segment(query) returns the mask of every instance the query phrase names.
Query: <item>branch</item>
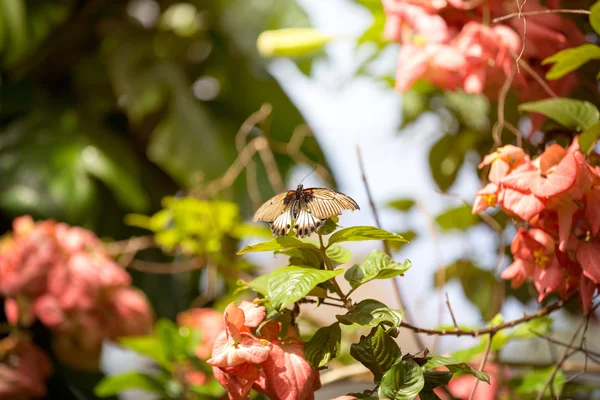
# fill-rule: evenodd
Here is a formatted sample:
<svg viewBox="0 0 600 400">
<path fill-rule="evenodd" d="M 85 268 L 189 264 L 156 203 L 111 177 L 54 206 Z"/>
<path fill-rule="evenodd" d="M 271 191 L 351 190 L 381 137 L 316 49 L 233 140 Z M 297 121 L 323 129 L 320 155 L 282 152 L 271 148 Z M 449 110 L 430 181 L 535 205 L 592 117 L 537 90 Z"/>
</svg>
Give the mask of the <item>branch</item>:
<svg viewBox="0 0 600 400">
<path fill-rule="evenodd" d="M 401 322 L 401 326 L 416 332 L 428 335 L 447 336 L 468 336 L 477 337 L 483 335 L 495 333 L 501 330 L 514 327 L 518 325 L 540 317 L 545 316 L 561 308 L 570 300 L 575 296 L 572 296 L 565 300 L 560 300 L 549 306 L 545 307 L 537 312 L 502 324 L 477 330 L 467 329 L 456 329 L 452 330 L 442 329 L 430 329 L 422 328 L 412 325 L 407 322 Z"/>
<path fill-rule="evenodd" d="M 491 332 L 493 333 L 490 333 L 488 342 L 486 346 L 484 357 L 481 362 L 479 368 L 480 371 L 483 371 L 490 353 L 493 340 L 493 339 L 495 332 Z M 479 381 L 479 379 L 475 379 L 471 393 L 469 397 L 469 400 L 473 400 Z"/>
<path fill-rule="evenodd" d="M 570 348 L 575 341 L 580 331 L 583 327 L 586 321 L 586 317 L 582 315 L 580 322 L 572 335 L 567 347 L 563 353 L 561 357 L 555 365 L 550 375 L 544 384 L 543 388 L 541 389 L 536 398 L 536 400 L 542 400 L 546 391 L 552 384 L 557 373 L 561 366 L 566 360 L 570 355 Z"/>
<path fill-rule="evenodd" d="M 361 152 L 359 144 L 356 149 L 359 167 L 367 196 L 374 216 L 376 227 L 381 228 L 381 225 L 376 207 L 371 193 L 366 174 Z M 393 289 L 400 310 L 403 311 L 405 320 L 413 320 L 408 309 L 405 307 L 405 303 L 403 299 L 399 284 L 396 278 L 392 278 Z M 413 337 L 418 347 L 421 349 L 425 348 L 424 343 L 418 335 L 414 334 Z M 384 239 L 383 244 L 385 253 L 391 257 L 391 252 L 386 241 Z"/>
<path fill-rule="evenodd" d="M 491 23 L 497 23 L 509 19 L 516 17 L 527 16 L 554 14 L 564 13 L 567 14 L 583 14 L 588 15 L 592 13 L 588 10 L 584 10 L 562 9 L 555 9 L 551 10 L 547 10 L 526 12 L 517 12 L 509 14 L 493 19 Z"/>
</svg>

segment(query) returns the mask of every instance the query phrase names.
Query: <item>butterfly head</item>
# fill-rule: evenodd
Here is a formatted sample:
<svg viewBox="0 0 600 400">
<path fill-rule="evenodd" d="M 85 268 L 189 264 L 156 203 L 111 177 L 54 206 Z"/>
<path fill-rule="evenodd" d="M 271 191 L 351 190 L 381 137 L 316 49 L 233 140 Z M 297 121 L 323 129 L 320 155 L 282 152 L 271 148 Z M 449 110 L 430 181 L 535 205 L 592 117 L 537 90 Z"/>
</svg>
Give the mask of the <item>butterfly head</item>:
<svg viewBox="0 0 600 400">
<path fill-rule="evenodd" d="M 303 190 L 303 184 L 301 183 L 299 184 L 298 184 L 296 192 L 299 193 L 301 193 Z"/>
</svg>

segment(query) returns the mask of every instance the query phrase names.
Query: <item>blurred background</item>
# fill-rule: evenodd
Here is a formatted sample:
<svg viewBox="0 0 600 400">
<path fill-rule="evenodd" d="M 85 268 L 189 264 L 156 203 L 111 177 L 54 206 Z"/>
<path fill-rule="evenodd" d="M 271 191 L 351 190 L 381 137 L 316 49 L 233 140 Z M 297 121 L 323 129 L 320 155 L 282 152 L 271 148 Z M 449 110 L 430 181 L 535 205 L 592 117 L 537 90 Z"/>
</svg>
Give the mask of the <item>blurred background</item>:
<svg viewBox="0 0 600 400">
<path fill-rule="evenodd" d="M 161 210 L 164 196 L 194 196 L 232 201 L 239 206 L 239 219 L 248 222 L 258 205 L 279 190 L 294 188 L 303 177 L 305 186 L 334 187 L 356 199 L 362 211 L 342 215 L 340 225 L 375 225 L 358 162 L 357 147 L 361 150 L 367 176 L 383 228 L 403 234 L 411 243 L 394 251 L 398 261 L 409 257 L 414 267 L 399 281 L 414 323 L 426 327 L 452 324 L 444 302 L 447 293 L 461 325 L 483 324 L 501 311 L 507 321 L 539 307 L 527 286 L 516 292 L 498 277 L 498 251 L 504 252 L 516 231 L 499 216 L 500 234 L 471 214 L 469 205 L 481 184 L 475 167 L 490 147 L 489 122 L 490 104 L 481 96 L 435 98 L 426 101 L 415 93 L 403 97 L 392 90 L 398 46 L 381 40 L 384 15 L 379 0 L 205 0 L 189 1 L 135 0 L 111 2 L 100 0 L 0 0 L 0 230 L 7 233 L 14 218 L 27 213 L 38 219 L 51 218 L 90 229 L 106 241 L 120 241 L 149 234 L 129 214 L 151 215 Z M 212 279 L 210 267 L 172 274 L 175 263 L 189 259 L 189 254 L 169 254 L 151 248 L 135 255 L 139 263 L 130 267 L 136 285 L 147 294 L 158 317 L 172 318 L 191 306 L 226 304 L 238 275 L 222 268 Z M 335 38 L 321 50 L 296 59 L 262 58 L 256 46 L 258 35 L 265 30 L 310 26 Z M 65 367 L 50 382 L 50 398 L 94 399 L 91 390 L 101 373 L 81 373 Z M 535 358 L 544 363 L 552 359 L 546 342 L 541 341 L 507 348 L 512 361 Z M 139 361 L 111 345 L 104 350 L 102 369 L 107 373 L 122 372 Z M 260 254 L 247 257 L 246 271 L 251 275 L 285 265 L 287 257 Z M 375 298 L 397 308 L 390 282 L 374 283 L 356 292 L 356 299 Z M 468 339 L 424 340 L 440 354 L 479 342 Z M 258 230 L 232 244 L 231 255 L 243 245 L 263 241 Z M 374 247 L 372 243 L 349 246 L 357 263 Z M 404 352 L 420 352 L 410 335 L 402 333 L 398 339 Z M 267 138 L 268 150 L 244 152 L 255 138 Z M 334 312 L 321 307 L 314 315 L 319 322 L 332 321 Z M 227 172 L 241 160 L 244 168 L 230 180 Z M 566 311 L 558 320 L 568 327 L 572 319 Z M 467 132 L 458 144 L 456 131 Z M 273 162 L 279 174 L 267 173 Z M 508 256 L 501 260 L 500 268 L 510 263 Z M 303 306 L 303 312 L 313 313 L 311 306 Z"/>
</svg>

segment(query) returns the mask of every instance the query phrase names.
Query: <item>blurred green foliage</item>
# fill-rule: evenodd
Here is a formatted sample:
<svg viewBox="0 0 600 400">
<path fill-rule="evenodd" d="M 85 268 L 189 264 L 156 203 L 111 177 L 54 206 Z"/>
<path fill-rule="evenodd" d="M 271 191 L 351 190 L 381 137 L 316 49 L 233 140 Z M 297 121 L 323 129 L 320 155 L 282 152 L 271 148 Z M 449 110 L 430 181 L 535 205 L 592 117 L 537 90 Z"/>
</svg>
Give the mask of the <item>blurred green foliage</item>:
<svg viewBox="0 0 600 400">
<path fill-rule="evenodd" d="M 237 156 L 236 133 L 244 121 L 266 103 L 273 104 L 272 113 L 264 123 L 249 131 L 248 140 L 260 135 L 284 145 L 304 119 L 268 71 L 266 62 L 256 51 L 256 39 L 262 30 L 310 26 L 307 16 L 294 0 L 255 3 L 243 0 L 137 0 L 117 1 L 87 0 L 0 0 L 0 228 L 0 233 L 8 231 L 13 217 L 28 213 L 39 219 L 52 218 L 94 230 L 99 236 L 118 240 L 146 234 L 149 227 L 163 249 L 147 249 L 135 254 L 136 261 L 166 265 L 191 261 L 200 255 L 209 260 L 193 270 L 176 274 L 152 274 L 131 270 L 135 285 L 143 289 L 151 300 L 158 316 L 173 318 L 179 310 L 212 302 L 217 294 L 227 298 L 229 278 L 235 283 L 237 273 L 247 273 L 252 266 L 235 255 L 241 236 L 262 234 L 241 224 L 252 212 L 243 175 L 213 198 L 197 200 L 180 195 L 201 190 L 209 182 L 223 175 Z M 49 398 L 93 398 L 92 388 L 99 377 L 59 368 L 49 384 Z M 306 161 L 327 165 L 316 140 L 308 135 L 300 148 Z M 257 187 L 263 200 L 274 193 L 262 163 L 256 163 Z M 275 153 L 275 160 L 284 178 L 293 162 L 286 154 Z M 138 213 L 137 224 L 127 225 L 124 220 L 129 213 Z M 211 224 L 209 229 L 195 218 Z"/>
<path fill-rule="evenodd" d="M 102 235 L 124 239 L 136 231 L 123 225 L 122 218 L 127 212 L 157 211 L 163 196 L 175 193 L 178 188 L 194 189 L 222 175 L 237 155 L 234 139 L 237 130 L 245 119 L 267 102 L 275 105 L 267 129 L 251 131 L 250 135 L 264 134 L 274 140 L 286 142 L 295 127 L 302 123 L 302 117 L 278 84 L 266 71 L 266 61 L 257 54 L 256 39 L 262 30 L 309 25 L 307 17 L 293 0 L 278 0 L 267 7 L 262 3 L 233 0 L 176 2 L 172 1 L 136 0 L 118 2 L 63 0 L 0 0 L 0 168 L 3 178 L 0 184 L 0 207 L 5 222 L 17 215 L 29 213 L 41 218 L 50 217 L 91 228 Z M 241 178 L 225 195 L 242 206 L 242 216 L 251 211 Z M 316 141 L 310 136 L 301 149 L 312 161 L 325 163 Z M 288 157 L 276 155 L 281 172 L 285 174 L 292 164 Z M 264 197 L 272 194 L 272 189 L 265 183 L 258 187 Z M 258 182 L 267 182 L 264 168 L 258 166 Z"/>
</svg>

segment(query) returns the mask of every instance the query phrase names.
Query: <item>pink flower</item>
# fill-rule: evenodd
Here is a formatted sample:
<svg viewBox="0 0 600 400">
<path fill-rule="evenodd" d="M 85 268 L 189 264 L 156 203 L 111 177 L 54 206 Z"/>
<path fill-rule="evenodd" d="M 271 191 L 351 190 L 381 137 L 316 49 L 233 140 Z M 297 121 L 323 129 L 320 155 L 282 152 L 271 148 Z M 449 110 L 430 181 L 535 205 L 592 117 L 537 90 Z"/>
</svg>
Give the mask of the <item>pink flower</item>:
<svg viewBox="0 0 600 400">
<path fill-rule="evenodd" d="M 448 41 L 450 37 L 446 23 L 442 17 L 431 13 L 421 6 L 393 0 L 383 0 L 384 9 L 387 15 L 384 33 L 385 37 L 389 40 L 400 41 L 405 44 L 414 43 L 420 44 L 439 43 L 444 43 Z"/>
<path fill-rule="evenodd" d="M 177 321 L 179 325 L 198 330 L 201 332 L 201 342 L 195 351 L 196 356 L 201 359 L 206 359 L 210 357 L 215 340 L 223 331 L 225 327 L 222 314 L 210 308 L 196 308 L 182 312 L 177 315 Z"/>
<path fill-rule="evenodd" d="M 430 44 L 421 47 L 409 44 L 405 44 L 401 48 L 398 59 L 398 69 L 396 75 L 396 90 L 403 92 L 409 90 L 413 83 L 420 79 L 424 79 L 437 86 L 443 89 L 454 90 L 462 86 L 464 79 L 464 73 L 466 66 L 466 60 L 463 54 L 453 47 L 443 44 Z"/>
<path fill-rule="evenodd" d="M 128 287 L 123 287 L 110 294 L 110 300 L 113 306 L 114 311 L 111 316 L 115 323 L 116 329 L 110 336 L 114 338 L 122 336 L 136 336 L 148 334 L 151 331 L 153 323 L 153 313 L 148 300 L 142 291 Z"/>
<path fill-rule="evenodd" d="M 244 312 L 233 302 L 225 309 L 224 319 L 226 327 L 224 332 L 216 339 L 213 349 L 212 358 L 206 361 L 210 365 L 222 368 L 235 367 L 244 363 L 259 364 L 263 363 L 267 358 L 272 348 L 272 344 L 266 340 L 257 338 L 249 332 L 249 328 L 244 326 L 245 316 Z"/>
<path fill-rule="evenodd" d="M 303 351 L 303 343 L 296 334 L 293 328 L 289 327 L 289 336 L 282 341 L 274 340 L 272 350 L 263 365 L 264 380 L 255 385 L 255 389 L 272 399 L 283 400 L 305 400 L 314 399 L 314 391 L 318 390 L 321 386 L 318 371 L 313 370 L 305 359 Z"/>
<path fill-rule="evenodd" d="M 21 294 L 29 296 L 37 296 L 46 290 L 46 279 L 48 274 L 53 268 L 56 263 L 60 261 L 61 255 L 53 238 L 53 232 L 54 222 L 41 223 L 30 228 L 32 221 L 29 217 L 22 217 L 14 221 L 15 228 L 20 227 L 15 233 L 15 240 L 4 246 L 0 250 L 0 293 L 11 297 Z"/>
<path fill-rule="evenodd" d="M 41 398 L 46 395 L 46 386 L 45 381 L 49 378 L 53 371 L 52 365 L 46 354 L 32 343 L 25 340 L 17 340 L 10 338 L 5 338 L 0 343 L 3 348 L 10 348 L 0 360 L 0 398 L 5 399 L 28 399 Z"/>
<path fill-rule="evenodd" d="M 494 183 L 490 183 L 482 189 L 477 192 L 471 213 L 476 214 L 481 212 L 490 207 L 494 207 L 497 202 L 499 187 Z"/>
<path fill-rule="evenodd" d="M 517 33 L 511 29 L 501 25 L 491 28 L 485 26 L 480 23 L 472 21 L 463 26 L 461 31 L 453 40 L 451 44 L 465 56 L 467 67 L 463 88 L 468 93 L 480 93 L 491 88 L 496 90 L 501 87 L 506 77 L 511 71 L 514 61 L 511 54 L 517 52 L 521 45 L 521 41 Z"/>
</svg>

